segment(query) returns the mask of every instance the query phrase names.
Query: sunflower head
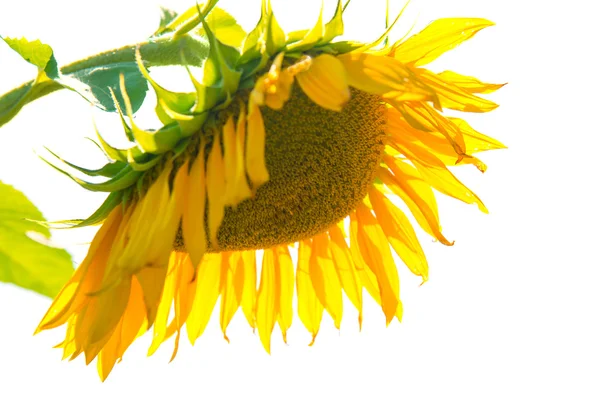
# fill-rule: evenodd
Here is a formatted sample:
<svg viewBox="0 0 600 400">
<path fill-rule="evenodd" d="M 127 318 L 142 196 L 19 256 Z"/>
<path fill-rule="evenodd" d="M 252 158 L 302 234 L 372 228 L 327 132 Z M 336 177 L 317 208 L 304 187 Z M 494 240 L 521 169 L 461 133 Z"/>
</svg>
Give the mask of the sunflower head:
<svg viewBox="0 0 600 400">
<path fill-rule="evenodd" d="M 415 275 L 428 279 L 428 264 L 409 220 L 394 203 L 403 201 L 421 228 L 443 244 L 451 245 L 441 232 L 433 189 L 486 210 L 481 200 L 450 173 L 449 166 L 472 164 L 483 172 L 486 167 L 473 153 L 504 147 L 500 143 L 474 130 L 463 119 L 444 117 L 443 109 L 483 113 L 497 108 L 495 103 L 478 96 L 501 87 L 452 72 L 434 73 L 422 67 L 491 23 L 481 19 L 449 19 L 436 21 L 416 35 L 389 45 L 386 38 L 393 25 L 376 41 L 368 44 L 334 40 L 343 33 L 343 4 L 339 0 L 332 19 L 324 23 L 322 13 L 311 29 L 285 33 L 278 23 L 268 1 L 263 1 L 260 21 L 249 34 L 239 35 L 239 29 L 216 25 L 213 15 L 224 14 L 212 1 L 201 7 L 194 7 L 158 32 L 176 39 L 202 31 L 211 46 L 199 78 L 189 73 L 195 92 L 178 94 L 162 87 L 149 75 L 138 48 L 137 61 L 140 70 L 157 95 L 156 113 L 163 125 L 154 131 L 137 126 L 122 76 L 120 93 L 126 107 L 120 108 L 116 92 L 112 94 L 131 148 L 115 149 L 98 134 L 98 144 L 112 160 L 98 171 L 67 165 L 90 176 L 106 176 L 106 182 L 91 183 L 69 174 L 83 188 L 110 193 L 98 212 L 76 226 L 102 223 L 87 256 L 43 318 L 39 330 L 68 324 L 63 355 L 73 358 L 84 352 L 87 362 L 97 357 L 100 375 L 104 379 L 137 335 L 153 327 L 155 336 L 150 353 L 173 334 L 177 344 L 184 324 L 192 343 L 202 334 L 219 296 L 221 300 L 220 320 L 223 333 L 239 307 L 252 327 L 257 329 L 263 345 L 269 351 L 272 330 L 277 323 L 284 337 L 293 320 L 292 299 L 296 290 L 299 318 L 315 339 L 324 311 L 340 326 L 344 291 L 362 319 L 363 287 L 382 307 L 387 323 L 403 314 L 393 250 Z M 262 266 L 257 289 L 256 251 L 262 251 Z M 289 249 L 297 249 L 296 269 Z"/>
</svg>

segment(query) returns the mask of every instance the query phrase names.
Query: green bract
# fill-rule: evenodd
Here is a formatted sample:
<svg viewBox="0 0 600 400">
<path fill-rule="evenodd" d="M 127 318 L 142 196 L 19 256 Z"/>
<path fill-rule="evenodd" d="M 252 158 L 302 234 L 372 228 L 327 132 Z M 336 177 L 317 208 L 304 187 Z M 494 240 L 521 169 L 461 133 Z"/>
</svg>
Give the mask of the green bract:
<svg viewBox="0 0 600 400">
<path fill-rule="evenodd" d="M 343 33 L 342 15 L 344 8 L 340 0 L 331 21 L 323 24 L 322 11 L 313 29 L 293 32 L 286 36 L 276 19 L 269 1 L 263 1 L 260 20 L 252 31 L 246 34 L 231 15 L 215 6 L 218 1 L 213 0 L 201 6 L 195 6 L 178 16 L 165 12 L 160 27 L 148 43 L 163 47 L 172 53 L 172 43 L 183 43 L 178 55 L 180 64 L 185 67 L 196 91 L 188 93 L 174 92 L 163 87 L 150 76 L 147 66 L 160 65 L 160 62 L 148 63 L 148 44 L 135 47 L 135 70 L 131 69 L 130 60 L 123 66 L 128 71 L 120 70 L 116 84 L 114 74 L 104 82 L 110 92 L 111 106 L 105 104 L 106 98 L 99 102 L 104 109 L 118 112 L 127 138 L 132 143 L 129 148 L 120 149 L 112 146 L 97 132 L 97 144 L 112 161 L 97 170 L 89 170 L 63 160 L 54 153 L 55 162 L 46 161 L 86 189 L 111 193 L 103 205 L 86 220 L 60 221 L 68 226 L 84 226 L 98 223 L 105 219 L 109 212 L 121 202 L 125 202 L 142 190 L 147 174 L 152 174 L 151 168 L 184 152 L 194 136 L 208 124 L 215 124 L 218 111 L 228 107 L 239 90 L 253 88 L 258 72 L 263 72 L 274 56 L 282 52 L 291 58 L 307 54 L 314 56 L 323 53 L 335 54 L 360 47 L 349 42 L 331 43 L 332 40 Z M 152 87 L 157 99 L 155 111 L 163 126 L 154 130 L 143 129 L 134 122 L 133 115 L 139 106 L 140 88 Z M 188 62 L 190 54 L 182 47 L 189 39 L 196 43 L 206 40 L 208 49 L 202 62 L 202 76 L 195 77 L 188 66 L 199 64 Z M 92 177 L 102 176 L 108 178 L 104 182 L 94 183 L 81 179 L 66 169 L 55 165 L 56 160 L 77 172 Z M 92 75 L 79 72 L 77 76 L 81 82 L 89 82 Z"/>
</svg>

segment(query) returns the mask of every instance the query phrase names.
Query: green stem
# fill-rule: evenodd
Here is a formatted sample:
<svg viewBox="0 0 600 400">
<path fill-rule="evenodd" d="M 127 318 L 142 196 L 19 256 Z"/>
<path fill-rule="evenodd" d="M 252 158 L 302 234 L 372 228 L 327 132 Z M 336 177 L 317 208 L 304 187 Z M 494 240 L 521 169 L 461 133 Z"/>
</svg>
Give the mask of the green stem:
<svg viewBox="0 0 600 400">
<path fill-rule="evenodd" d="M 156 39 L 103 52 L 69 64 L 61 68 L 61 73 L 65 75 L 75 73 L 87 69 L 123 62 L 136 62 L 135 49 L 139 46 L 143 61 L 146 67 L 177 65 L 182 65 L 182 52 L 188 65 L 201 66 L 209 51 L 209 42 L 202 38 L 186 36 L 174 39 L 170 36 L 163 36 Z M 7 122 L 25 105 L 48 94 L 64 88 L 61 84 L 52 80 L 43 80 L 37 84 L 32 80 L 12 90 L 0 97 L 0 115 L 10 115 L 9 117 L 0 119 L 0 127 Z"/>
</svg>

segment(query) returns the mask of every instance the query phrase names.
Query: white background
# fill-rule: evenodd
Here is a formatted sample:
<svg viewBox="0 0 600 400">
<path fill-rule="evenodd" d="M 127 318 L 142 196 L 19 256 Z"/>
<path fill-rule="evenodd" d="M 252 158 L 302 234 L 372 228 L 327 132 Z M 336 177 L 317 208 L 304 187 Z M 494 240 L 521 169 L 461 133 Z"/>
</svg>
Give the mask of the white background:
<svg viewBox="0 0 600 400">
<path fill-rule="evenodd" d="M 596 118 L 599 101 L 598 23 L 590 1 L 443 0 L 414 0 L 396 32 L 399 37 L 416 22 L 416 32 L 436 17 L 485 17 L 498 23 L 431 65 L 437 71 L 448 69 L 494 82 L 510 82 L 491 98 L 502 106 L 490 114 L 466 116 L 475 128 L 504 142 L 510 149 L 481 155 L 490 168 L 484 175 L 469 167 L 459 167 L 457 174 L 484 200 L 491 214 L 481 214 L 473 207 L 438 196 L 445 235 L 457 244 L 449 249 L 421 235 L 430 265 L 430 281 L 423 286 L 400 264 L 405 315 L 402 323 L 393 322 L 387 329 L 381 311 L 367 301 L 362 332 L 358 332 L 356 313 L 347 303 L 341 331 L 337 332 L 326 316 L 315 346 L 308 348 L 310 338 L 297 319 L 288 336 L 290 345 L 284 345 L 275 330 L 271 356 L 267 355 L 239 312 L 228 331 L 232 344 L 225 343 L 215 319 L 194 348 L 184 342 L 174 363 L 168 364 L 172 343 L 168 342 L 154 357 L 146 358 L 149 334 L 135 343 L 104 385 L 99 382 L 94 366 L 85 367 L 83 360 L 60 362 L 61 352 L 50 347 L 61 341 L 62 330 L 31 335 L 50 302 L 47 298 L 0 283 L 0 399 L 202 398 L 207 399 L 353 398 L 414 399 L 600 399 L 600 263 L 597 254 L 599 211 L 597 152 L 600 132 Z M 86 217 L 103 199 L 82 189 L 42 164 L 31 151 L 46 145 L 66 156 L 96 167 L 101 158 L 87 154 L 78 157 L 75 151 L 88 146 L 81 137 L 93 135 L 90 108 L 74 93 L 59 92 L 26 107 L 17 118 L 0 130 L 0 179 L 25 192 L 51 220 Z M 0 7 L 0 35 L 39 38 L 53 47 L 60 65 L 100 51 L 143 40 L 157 27 L 159 4 L 182 11 L 191 4 L 187 0 L 139 1 L 2 0 Z M 385 0 L 353 0 L 347 14 L 347 36 L 367 41 L 382 31 Z M 319 0 L 275 1 L 279 20 L 288 30 L 311 26 L 318 11 Z M 0 93 L 33 77 L 36 71 L 2 44 L 0 48 Z M 247 29 L 258 19 L 257 1 L 223 0 L 220 5 L 234 14 Z M 60 232 L 54 237 L 80 261 L 93 231 Z M 325 7 L 329 16 L 333 5 L 330 0 Z M 392 1 L 395 11 L 402 5 Z"/>
</svg>

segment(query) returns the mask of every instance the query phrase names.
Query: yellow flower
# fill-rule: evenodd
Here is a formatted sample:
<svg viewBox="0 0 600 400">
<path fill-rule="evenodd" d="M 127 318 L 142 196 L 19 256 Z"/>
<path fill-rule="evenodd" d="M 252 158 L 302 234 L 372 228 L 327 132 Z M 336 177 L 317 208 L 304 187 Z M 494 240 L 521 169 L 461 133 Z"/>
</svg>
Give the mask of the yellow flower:
<svg viewBox="0 0 600 400">
<path fill-rule="evenodd" d="M 398 275 L 392 249 L 413 273 L 428 280 L 428 264 L 411 223 L 394 202 L 397 197 L 404 202 L 421 228 L 443 244 L 452 245 L 441 232 L 433 189 L 486 210 L 481 200 L 452 174 L 447 167 L 470 163 L 485 172 L 485 164 L 472 154 L 504 147 L 501 143 L 474 130 L 463 120 L 442 115 L 444 109 L 474 112 L 489 112 L 497 105 L 478 96 L 501 87 L 451 72 L 435 73 L 421 67 L 492 23 L 481 19 L 439 19 L 418 34 L 390 46 L 380 46 L 384 38 L 370 44 L 332 41 L 343 32 L 341 1 L 331 21 L 324 25 L 321 18 L 312 30 L 283 34 L 267 2 L 263 2 L 262 17 L 255 30 L 233 48 L 225 27 L 215 37 L 199 11 L 194 17 L 201 20 L 212 47 L 202 81 L 192 77 L 196 90 L 192 105 L 185 96 L 168 92 L 151 79 L 138 56 L 140 68 L 158 95 L 158 115 L 165 126 L 156 131 L 145 131 L 123 118 L 125 129 L 136 145 L 126 151 L 110 147 L 99 135 L 99 141 L 112 159 L 115 172 L 105 184 L 79 183 L 95 191 L 101 186 L 112 194 L 87 224 L 103 222 L 83 262 L 51 306 L 37 330 L 67 325 L 66 339 L 61 345 L 65 357 L 75 358 L 83 352 L 88 363 L 97 357 L 100 376 L 104 380 L 135 338 L 153 328 L 152 353 L 166 340 L 175 334 L 175 353 L 183 326 L 192 344 L 203 333 L 219 297 L 222 334 L 240 307 L 251 327 L 256 328 L 265 350 L 270 351 L 272 331 L 277 323 L 285 339 L 293 319 L 292 299 L 296 290 L 299 318 L 315 340 L 325 311 L 339 329 L 343 312 L 342 292 L 346 294 L 362 319 L 363 287 L 381 306 L 387 323 L 402 317 Z M 257 287 L 256 255 L 260 250 L 263 258 Z M 123 82 L 121 92 L 128 104 Z M 292 252 L 298 254 L 295 267 Z"/>
</svg>

